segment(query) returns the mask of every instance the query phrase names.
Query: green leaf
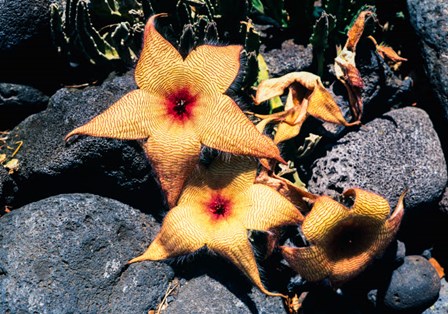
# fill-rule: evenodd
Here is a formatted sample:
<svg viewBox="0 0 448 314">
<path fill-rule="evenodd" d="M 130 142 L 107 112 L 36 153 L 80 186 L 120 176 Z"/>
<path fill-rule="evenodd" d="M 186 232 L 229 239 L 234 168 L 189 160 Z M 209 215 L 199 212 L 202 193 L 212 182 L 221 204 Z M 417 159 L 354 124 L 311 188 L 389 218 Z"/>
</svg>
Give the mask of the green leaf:
<svg viewBox="0 0 448 314">
<path fill-rule="evenodd" d="M 262 4 L 261 0 L 252 0 L 252 7 L 256 9 L 256 10 L 262 14 L 265 14 L 263 3 Z"/>
</svg>

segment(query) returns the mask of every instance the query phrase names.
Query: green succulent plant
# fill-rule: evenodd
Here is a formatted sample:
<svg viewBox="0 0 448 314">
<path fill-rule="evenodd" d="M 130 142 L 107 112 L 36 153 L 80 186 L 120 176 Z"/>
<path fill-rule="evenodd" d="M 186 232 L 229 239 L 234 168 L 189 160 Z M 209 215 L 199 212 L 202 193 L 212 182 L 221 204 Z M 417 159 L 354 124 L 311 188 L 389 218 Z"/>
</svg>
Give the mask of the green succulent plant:
<svg viewBox="0 0 448 314">
<path fill-rule="evenodd" d="M 258 70 L 257 56 L 260 43 L 259 36 L 248 17 L 250 9 L 250 3 L 246 0 L 168 0 L 164 1 L 144 0 L 140 1 L 132 0 L 101 0 L 96 1 L 80 0 L 67 0 L 64 8 L 55 3 L 50 4 L 51 27 L 54 44 L 59 52 L 71 66 L 76 67 L 82 65 L 97 66 L 110 71 L 121 68 L 126 68 L 134 65 L 141 48 L 144 25 L 147 19 L 152 15 L 159 13 L 168 13 L 168 18 L 160 23 L 170 32 L 169 37 L 173 44 L 185 55 L 194 47 L 204 43 L 240 44 L 244 46 L 244 54 L 246 58 L 246 71 L 243 78 L 242 87 L 248 87 L 256 81 Z"/>
<path fill-rule="evenodd" d="M 64 9 L 54 2 L 50 6 L 51 25 L 54 44 L 60 53 L 74 66 L 81 65 L 85 63 L 105 67 L 130 66 L 135 62 L 141 45 L 141 40 L 145 19 L 140 2 L 134 1 L 126 1 L 108 0 L 98 1 L 76 0 L 67 0 Z"/>
</svg>

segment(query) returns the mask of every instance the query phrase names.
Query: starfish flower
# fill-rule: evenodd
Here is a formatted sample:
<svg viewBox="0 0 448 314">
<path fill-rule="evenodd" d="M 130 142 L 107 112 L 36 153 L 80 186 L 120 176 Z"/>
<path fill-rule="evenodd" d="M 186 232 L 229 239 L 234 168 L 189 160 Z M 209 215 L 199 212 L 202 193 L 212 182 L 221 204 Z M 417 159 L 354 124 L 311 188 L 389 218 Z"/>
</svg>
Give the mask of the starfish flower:
<svg viewBox="0 0 448 314">
<path fill-rule="evenodd" d="M 155 18 L 166 14 L 159 14 L 150 18 L 145 27 L 143 48 L 135 72 L 135 78 L 139 88 L 127 94 L 103 112 L 84 125 L 67 134 L 66 139 L 78 134 L 121 139 L 145 139 L 143 147 L 159 178 L 162 188 L 166 193 L 169 206 L 175 205 L 186 179 L 198 163 L 201 144 L 216 149 L 234 154 L 276 159 L 283 162 L 277 147 L 270 139 L 259 132 L 231 98 L 224 94 L 235 79 L 239 71 L 241 46 L 234 45 L 224 46 L 201 45 L 197 47 L 184 59 L 174 47 L 158 33 L 154 25 Z"/>
<path fill-rule="evenodd" d="M 269 99 L 283 94 L 285 88 L 289 89 L 284 111 L 268 115 L 255 115 L 263 120 L 260 124 L 259 129 L 268 123 L 275 121 L 280 122 L 274 138 L 275 144 L 297 136 L 305 119 L 310 115 L 325 121 L 346 126 L 350 126 L 359 124 L 359 122 L 350 123 L 345 120 L 339 107 L 330 94 L 324 87 L 319 77 L 309 72 L 293 72 L 278 78 L 269 79 L 261 82 L 257 89 L 255 101 L 258 104 Z"/>
<path fill-rule="evenodd" d="M 363 271 L 376 255 L 380 255 L 393 239 L 399 227 L 404 211 L 403 202 L 404 192 L 400 198 L 396 208 L 389 218 L 390 208 L 388 203 L 382 196 L 360 189 L 350 189 L 345 192 L 344 196 L 354 197 L 354 202 L 351 209 L 327 196 L 318 197 L 311 211 L 305 218 L 302 227 L 303 233 L 312 246 L 295 248 L 285 246 L 281 247 L 282 253 L 287 262 L 304 278 L 310 281 L 316 281 L 327 278 L 335 285 L 339 285 L 349 280 Z"/>
<path fill-rule="evenodd" d="M 169 211 L 164 219 L 161 230 L 144 254 L 131 260 L 130 263 L 148 260 L 160 260 L 194 252 L 204 246 L 228 259 L 250 278 L 253 283 L 264 293 L 274 296 L 282 296 L 281 294 L 268 292 L 263 286 L 248 236 L 248 230 L 268 231 L 284 225 L 293 225 L 303 221 L 303 216 L 295 206 L 273 189 L 263 184 L 254 184 L 257 165 L 255 161 L 240 156 L 231 158 L 231 162 L 226 162 L 221 159 L 215 159 L 208 169 L 195 171 L 193 176 L 188 180 L 176 206 Z"/>
</svg>

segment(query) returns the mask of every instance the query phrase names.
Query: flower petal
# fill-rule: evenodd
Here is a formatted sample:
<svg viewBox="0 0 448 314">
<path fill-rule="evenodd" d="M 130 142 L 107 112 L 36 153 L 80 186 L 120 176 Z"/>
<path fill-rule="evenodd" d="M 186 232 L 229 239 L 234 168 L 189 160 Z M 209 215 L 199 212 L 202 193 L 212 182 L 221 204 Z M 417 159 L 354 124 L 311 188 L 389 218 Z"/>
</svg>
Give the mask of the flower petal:
<svg viewBox="0 0 448 314">
<path fill-rule="evenodd" d="M 179 52 L 156 30 L 154 23 L 156 18 L 167 15 L 165 14 L 158 14 L 151 17 L 148 21 L 145 27 L 143 43 L 143 48 L 138 61 L 135 71 L 135 78 L 138 86 L 142 89 L 159 94 L 165 94 L 177 88 L 176 82 L 183 81 L 184 68 L 183 59 Z"/>
<path fill-rule="evenodd" d="M 164 219 L 161 230 L 146 251 L 142 255 L 131 260 L 129 263 L 132 263 L 147 260 L 160 260 L 194 252 L 204 246 L 208 235 L 202 230 L 201 226 L 197 221 L 197 217 L 194 210 L 187 206 L 177 206 L 169 211 Z"/>
<path fill-rule="evenodd" d="M 354 197 L 354 204 L 352 205 L 351 212 L 367 218 L 372 218 L 372 224 L 374 219 L 380 223 L 383 223 L 390 213 L 390 207 L 386 199 L 375 193 L 360 189 L 356 188 L 347 190 L 342 194 L 345 196 L 350 196 Z"/>
<path fill-rule="evenodd" d="M 194 132 L 191 128 L 183 127 L 179 127 L 174 124 L 168 129 L 163 129 L 154 134 L 154 136 L 150 137 L 143 147 L 153 166 L 157 174 L 163 190 L 166 194 L 169 207 L 171 208 L 175 206 L 186 180 L 191 174 L 193 170 L 198 164 L 201 145 Z"/>
<path fill-rule="evenodd" d="M 309 97 L 309 101 L 307 111 L 309 114 L 319 119 L 333 123 L 342 125 L 347 126 L 357 125 L 361 122 L 357 121 L 350 123 L 348 123 L 343 116 L 341 110 L 329 92 L 326 90 L 321 81 L 320 78 L 317 78 L 314 86 L 313 91 Z"/>
<path fill-rule="evenodd" d="M 277 191 L 295 205 L 302 213 L 309 212 L 309 208 L 308 203 L 304 200 L 312 201 L 316 200 L 318 196 L 309 192 L 302 188 L 300 188 L 288 180 L 262 168 L 256 178 L 255 182 L 263 184 L 268 186 Z"/>
<path fill-rule="evenodd" d="M 195 128 L 200 138 L 201 143 L 207 146 L 223 151 L 239 155 L 246 155 L 258 157 L 273 158 L 283 162 L 278 148 L 271 139 L 266 136 L 261 134 L 254 125 L 244 114 L 231 98 L 225 95 L 219 94 L 212 95 L 214 96 L 201 97 L 197 106 L 198 113 L 196 115 Z M 218 128 L 216 123 L 220 123 Z"/>
<path fill-rule="evenodd" d="M 347 258 L 340 259 L 331 263 L 331 273 L 329 278 L 333 285 L 338 286 L 348 281 L 353 278 L 359 274 L 369 265 L 373 258 L 372 251 L 368 250 L 360 253 L 351 257 Z"/>
<path fill-rule="evenodd" d="M 271 98 L 282 95 L 285 89 L 295 82 L 296 82 L 305 87 L 306 89 L 311 90 L 313 89 L 315 82 L 319 77 L 313 74 L 308 72 L 303 71 L 301 72 L 295 72 L 289 73 L 281 77 L 277 78 L 268 79 L 261 82 L 257 88 L 255 103 L 258 104 Z"/>
<path fill-rule="evenodd" d="M 395 233 L 397 232 L 404 214 L 404 198 L 407 192 L 408 191 L 404 191 L 401 195 L 399 199 L 396 207 L 394 211 L 386 222 L 386 225 L 388 229 L 393 231 Z"/>
<path fill-rule="evenodd" d="M 253 185 L 257 170 L 257 160 L 242 156 L 230 156 L 229 159 L 223 157 L 215 159 L 214 161 L 208 170 L 209 174 L 204 179 L 209 187 L 216 190 L 220 190 L 225 188 L 226 192 L 233 195 L 249 188 Z M 214 180 L 210 179 L 214 178 Z"/>
<path fill-rule="evenodd" d="M 199 92 L 203 93 L 212 94 L 216 92 L 224 93 L 229 87 L 235 79 L 239 71 L 240 65 L 240 54 L 242 50 L 242 46 L 236 45 L 218 46 L 206 45 L 202 45 L 197 47 L 189 53 L 185 60 L 185 65 L 188 70 L 193 82 L 198 82 Z"/>
<path fill-rule="evenodd" d="M 235 209 L 240 220 L 247 229 L 267 231 L 272 228 L 280 227 L 280 226 L 297 224 L 303 220 L 303 216 L 297 208 L 283 196 L 273 189 L 263 184 L 254 184 L 247 190 L 235 197 L 235 203 L 238 204 Z M 248 207 L 240 207 L 239 204 L 249 204 Z"/>
<path fill-rule="evenodd" d="M 218 191 L 224 196 L 229 199 L 233 199 L 234 195 L 246 190 L 253 184 L 256 175 L 257 165 L 257 160 L 242 156 L 217 156 L 208 168 L 198 168 L 193 173 L 185 185 L 183 192 L 179 200 L 179 204 L 186 202 L 191 202 L 195 201 L 205 203 L 210 197 L 207 191 Z"/>
<path fill-rule="evenodd" d="M 73 130 L 66 136 L 66 140 L 74 135 L 80 134 L 93 136 L 114 138 L 121 139 L 144 139 L 148 137 L 157 126 L 159 119 L 163 113 L 163 109 L 160 105 L 163 101 L 158 97 L 142 90 L 133 90 L 120 99 L 103 112 L 84 125 Z"/>
<path fill-rule="evenodd" d="M 317 198 L 310 213 L 306 216 L 302 226 L 302 230 L 308 241 L 314 244 L 317 244 L 328 240 L 328 236 L 339 223 L 342 220 L 350 216 L 350 214 L 347 208 L 341 204 L 327 196 L 322 196 Z"/>
<path fill-rule="evenodd" d="M 331 266 L 324 253 L 321 249 L 315 246 L 297 248 L 285 246 L 280 247 L 283 256 L 290 266 L 294 270 L 307 280 L 312 281 L 318 281 L 323 279 L 330 275 L 331 271 Z"/>
<path fill-rule="evenodd" d="M 258 269 L 252 249 L 247 237 L 246 229 L 237 221 L 229 221 L 231 222 L 221 224 L 219 228 L 216 228 L 211 240 L 206 244 L 210 249 L 228 259 L 244 273 L 248 276 L 253 283 L 264 293 L 271 296 L 283 296 L 282 294 L 269 292 L 263 285 L 261 281 Z"/>
</svg>

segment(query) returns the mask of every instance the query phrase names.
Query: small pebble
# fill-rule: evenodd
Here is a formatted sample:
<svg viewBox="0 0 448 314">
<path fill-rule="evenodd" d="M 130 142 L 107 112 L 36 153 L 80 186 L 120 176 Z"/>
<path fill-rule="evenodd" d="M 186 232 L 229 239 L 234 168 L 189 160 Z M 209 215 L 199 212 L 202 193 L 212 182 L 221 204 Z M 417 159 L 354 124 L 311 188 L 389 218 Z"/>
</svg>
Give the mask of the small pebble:
<svg viewBox="0 0 448 314">
<path fill-rule="evenodd" d="M 440 279 L 434 267 L 423 256 L 406 256 L 402 265 L 393 272 L 388 286 L 386 292 L 377 293 L 378 301 L 382 303 L 387 310 L 394 312 L 420 312 L 426 309 L 435 303 L 438 298 L 441 286 Z M 383 300 L 379 299 L 384 295 Z"/>
</svg>

